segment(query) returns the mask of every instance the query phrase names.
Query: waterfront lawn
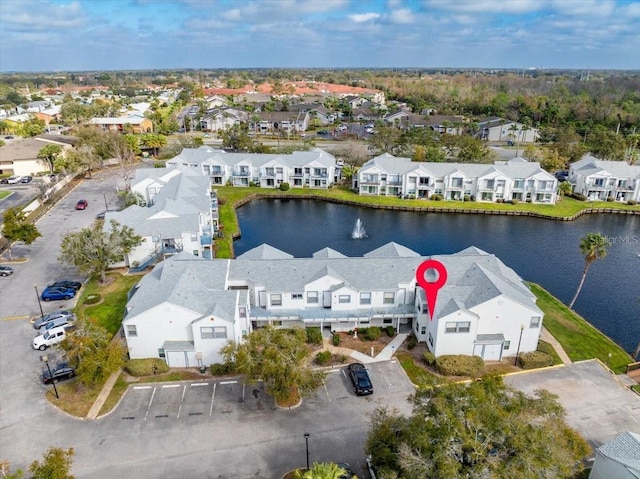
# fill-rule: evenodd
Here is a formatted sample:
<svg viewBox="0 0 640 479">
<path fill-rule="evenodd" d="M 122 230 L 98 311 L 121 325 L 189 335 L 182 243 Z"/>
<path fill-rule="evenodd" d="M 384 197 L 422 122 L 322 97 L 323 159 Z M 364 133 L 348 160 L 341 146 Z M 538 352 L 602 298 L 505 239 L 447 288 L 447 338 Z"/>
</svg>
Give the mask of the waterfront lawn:
<svg viewBox="0 0 640 479">
<path fill-rule="evenodd" d="M 102 284 L 96 279 L 91 280 L 86 286 L 81 296 L 76 309 L 77 314 L 86 316 L 101 326 L 108 330 L 110 334 L 115 335 L 120 328 L 126 305 L 128 291 L 142 278 L 140 276 L 130 275 L 124 275 L 119 272 L 112 272 L 107 274 L 107 280 L 105 284 Z M 88 298 L 95 295 L 99 295 L 101 301 L 96 304 L 89 304 L 85 303 Z"/>
<path fill-rule="evenodd" d="M 606 364 L 616 373 L 625 373 L 626 365 L 632 361 L 631 357 L 623 349 L 593 326 L 566 306 L 540 286 L 536 284 L 530 283 L 530 287 L 538 299 L 537 304 L 545 313 L 543 324 L 549 331 L 561 344 L 572 361 L 586 360 L 596 358 Z"/>
</svg>

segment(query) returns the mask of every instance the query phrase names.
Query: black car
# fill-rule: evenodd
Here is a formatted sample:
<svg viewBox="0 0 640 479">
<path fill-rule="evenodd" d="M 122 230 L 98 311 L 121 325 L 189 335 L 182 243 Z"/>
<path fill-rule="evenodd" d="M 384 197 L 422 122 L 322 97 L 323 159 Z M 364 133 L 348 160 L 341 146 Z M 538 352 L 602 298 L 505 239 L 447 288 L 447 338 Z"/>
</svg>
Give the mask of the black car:
<svg viewBox="0 0 640 479">
<path fill-rule="evenodd" d="M 76 374 L 76 369 L 67 363 L 61 363 L 50 369 L 52 370 L 50 374 L 48 369 L 43 371 L 42 377 L 43 383 L 48 384 L 52 382 L 57 382 L 64 379 L 68 379 L 74 377 Z"/>
<path fill-rule="evenodd" d="M 6 177 L 0 179 L 0 184 L 8 184 L 8 178 Z"/>
<path fill-rule="evenodd" d="M 76 281 L 66 280 L 60 280 L 48 285 L 47 287 L 50 288 L 64 288 L 78 290 L 82 287 L 82 283 Z"/>
<path fill-rule="evenodd" d="M 348 366 L 348 372 L 354 388 L 355 395 L 361 396 L 373 394 L 373 386 L 367 370 L 363 364 L 357 363 L 353 363 Z"/>
<path fill-rule="evenodd" d="M 33 177 L 28 175 L 27 176 L 23 176 L 21 180 L 21 183 L 30 183 L 33 179 Z"/>
</svg>

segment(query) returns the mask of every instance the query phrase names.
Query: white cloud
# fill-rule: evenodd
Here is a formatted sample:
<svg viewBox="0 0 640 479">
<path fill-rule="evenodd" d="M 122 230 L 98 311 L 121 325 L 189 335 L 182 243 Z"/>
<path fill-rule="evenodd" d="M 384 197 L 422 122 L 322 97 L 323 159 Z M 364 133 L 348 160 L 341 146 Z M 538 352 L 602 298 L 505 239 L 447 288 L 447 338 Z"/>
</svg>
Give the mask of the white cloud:
<svg viewBox="0 0 640 479">
<path fill-rule="evenodd" d="M 591 16 L 598 17 L 611 15 L 615 9 L 615 0 L 552 0 L 551 6 L 555 11 L 568 16 Z"/>
<path fill-rule="evenodd" d="M 363 23 L 378 19 L 380 16 L 380 14 L 372 12 L 369 13 L 356 14 L 352 14 L 348 16 L 353 22 L 358 23 Z"/>
<path fill-rule="evenodd" d="M 414 22 L 415 18 L 415 13 L 411 10 L 407 8 L 401 8 L 403 9 L 393 10 L 389 16 L 392 22 L 398 24 L 410 24 Z"/>
<path fill-rule="evenodd" d="M 485 13 L 528 13 L 538 11 L 542 9 L 546 6 L 546 0 L 424 0 L 425 7 L 437 9 L 462 12 Z"/>
</svg>

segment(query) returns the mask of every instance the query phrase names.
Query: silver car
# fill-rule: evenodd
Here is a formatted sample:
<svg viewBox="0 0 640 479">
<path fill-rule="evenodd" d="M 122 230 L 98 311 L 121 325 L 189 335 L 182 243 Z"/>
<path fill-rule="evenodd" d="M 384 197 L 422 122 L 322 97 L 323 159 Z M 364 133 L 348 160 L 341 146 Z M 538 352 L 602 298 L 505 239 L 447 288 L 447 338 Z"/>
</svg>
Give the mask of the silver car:
<svg viewBox="0 0 640 479">
<path fill-rule="evenodd" d="M 66 318 L 68 322 L 70 320 L 67 318 L 72 318 L 71 321 L 75 320 L 75 316 L 73 312 L 66 310 L 61 310 L 53 312 L 47 314 L 42 317 L 37 319 L 33 324 L 34 329 L 38 330 L 43 326 L 57 319 Z"/>
</svg>

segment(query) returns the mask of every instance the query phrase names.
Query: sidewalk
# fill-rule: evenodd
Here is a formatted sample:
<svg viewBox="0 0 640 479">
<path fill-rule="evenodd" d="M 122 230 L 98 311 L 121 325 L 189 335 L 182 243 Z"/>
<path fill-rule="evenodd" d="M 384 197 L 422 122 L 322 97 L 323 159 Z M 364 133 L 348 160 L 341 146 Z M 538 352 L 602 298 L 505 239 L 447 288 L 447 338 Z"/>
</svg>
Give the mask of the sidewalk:
<svg viewBox="0 0 640 479">
<path fill-rule="evenodd" d="M 563 362 L 563 364 L 567 365 L 572 364 L 572 361 L 567 354 L 561 345 L 551 334 L 547 329 L 543 327 L 542 329 L 542 333 L 540 337 L 542 340 L 552 345 L 554 349 L 560 358 Z"/>
<path fill-rule="evenodd" d="M 390 360 L 393 355 L 408 336 L 408 334 L 402 333 L 396 335 L 390 343 L 379 353 L 374 357 L 350 349 L 333 346 L 330 339 L 324 338 L 323 340 L 325 348 L 333 354 L 348 356 L 363 364 L 385 361 Z"/>
<path fill-rule="evenodd" d="M 91 408 L 87 414 L 86 419 L 96 419 L 101 409 L 109 395 L 115 383 L 122 371 L 123 370 L 119 369 L 111 375 L 104 384 L 102 389 Z"/>
</svg>

